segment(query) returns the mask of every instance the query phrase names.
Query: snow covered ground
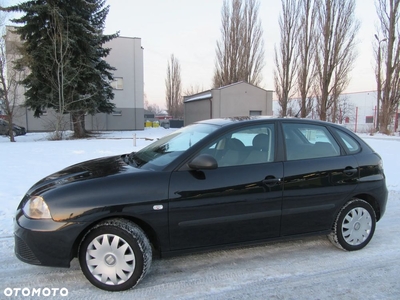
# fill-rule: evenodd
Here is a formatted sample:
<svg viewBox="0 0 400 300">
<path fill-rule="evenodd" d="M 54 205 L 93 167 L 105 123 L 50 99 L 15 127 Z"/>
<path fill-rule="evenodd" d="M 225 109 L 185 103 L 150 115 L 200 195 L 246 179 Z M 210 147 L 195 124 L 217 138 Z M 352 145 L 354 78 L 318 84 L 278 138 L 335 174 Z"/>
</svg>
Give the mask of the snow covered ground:
<svg viewBox="0 0 400 300">
<path fill-rule="evenodd" d="M 341 251 L 331 245 L 325 237 L 306 238 L 298 240 L 268 243 L 258 246 L 246 247 L 182 256 L 162 260 L 154 259 L 150 274 L 134 289 L 119 293 L 109 293 L 93 287 L 84 277 L 80 270 L 78 262 L 74 260 L 70 269 L 38 267 L 22 263 L 13 255 L 12 220 L 16 207 L 28 188 L 43 177 L 74 163 L 98 157 L 126 153 L 140 149 L 156 138 L 173 131 L 160 128 L 134 132 L 109 132 L 87 140 L 48 141 L 46 133 L 31 133 L 16 138 L 17 143 L 10 143 L 6 137 L 0 137 L 0 166 L 1 170 L 0 189 L 0 267 L 0 299 L 29 299 L 22 292 L 26 294 L 33 289 L 50 289 L 50 294 L 65 299 L 267 299 L 400 299 L 400 157 L 400 137 L 372 136 L 362 136 L 383 158 L 389 193 L 387 210 L 383 219 L 378 223 L 374 237 L 364 250 L 353 252 Z M 68 288 L 68 295 L 63 297 L 57 289 Z M 137 138 L 135 147 L 133 139 L 135 133 Z M 42 294 L 40 298 L 51 298 Z"/>
</svg>

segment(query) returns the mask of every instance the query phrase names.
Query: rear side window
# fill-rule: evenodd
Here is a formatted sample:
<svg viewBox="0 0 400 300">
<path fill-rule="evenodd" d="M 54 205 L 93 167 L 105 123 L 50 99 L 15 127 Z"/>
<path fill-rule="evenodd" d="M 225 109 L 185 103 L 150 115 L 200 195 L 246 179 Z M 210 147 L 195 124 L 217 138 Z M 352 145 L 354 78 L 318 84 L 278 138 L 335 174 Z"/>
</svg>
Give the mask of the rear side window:
<svg viewBox="0 0 400 300">
<path fill-rule="evenodd" d="M 285 137 L 286 149 L 286 154 L 287 160 L 294 160 L 318 158 L 340 156 L 340 148 L 326 127 L 317 125 L 307 124 L 287 123 L 283 123 L 283 128 Z"/>
<path fill-rule="evenodd" d="M 343 142 L 345 146 L 349 153 L 354 154 L 354 153 L 358 153 L 360 150 L 361 149 L 359 143 L 352 137 L 346 133 L 340 130 L 335 129 L 335 130 Z"/>
</svg>

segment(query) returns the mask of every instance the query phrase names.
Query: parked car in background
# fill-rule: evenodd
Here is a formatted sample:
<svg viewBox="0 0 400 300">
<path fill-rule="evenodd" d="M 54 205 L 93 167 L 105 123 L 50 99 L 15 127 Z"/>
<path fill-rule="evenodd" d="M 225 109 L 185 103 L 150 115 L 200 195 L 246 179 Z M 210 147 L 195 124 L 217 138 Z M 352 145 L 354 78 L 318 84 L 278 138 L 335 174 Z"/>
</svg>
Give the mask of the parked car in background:
<svg viewBox="0 0 400 300">
<path fill-rule="evenodd" d="M 78 258 L 84 275 L 94 285 L 102 289 L 112 291 L 126 290 L 136 285 L 149 270 L 154 250 L 162 256 L 213 248 L 291 238 L 298 236 L 325 234 L 336 247 L 350 251 L 362 249 L 369 243 L 374 234 L 376 223 L 384 216 L 387 199 L 387 191 L 381 157 L 359 137 L 341 126 L 325 122 L 302 119 L 244 118 L 230 118 L 202 121 L 180 129 L 158 140 L 137 152 L 93 160 L 74 165 L 42 179 L 29 190 L 18 206 L 15 219 L 15 254 L 23 262 L 45 266 L 68 267 L 74 256 Z"/>
<path fill-rule="evenodd" d="M 0 120 L 0 135 L 9 135 L 9 122 L 5 120 L 1 119 Z M 24 127 L 13 124 L 12 131 L 13 129 L 14 136 L 23 135 L 27 134 L 26 133 L 26 131 Z"/>
</svg>

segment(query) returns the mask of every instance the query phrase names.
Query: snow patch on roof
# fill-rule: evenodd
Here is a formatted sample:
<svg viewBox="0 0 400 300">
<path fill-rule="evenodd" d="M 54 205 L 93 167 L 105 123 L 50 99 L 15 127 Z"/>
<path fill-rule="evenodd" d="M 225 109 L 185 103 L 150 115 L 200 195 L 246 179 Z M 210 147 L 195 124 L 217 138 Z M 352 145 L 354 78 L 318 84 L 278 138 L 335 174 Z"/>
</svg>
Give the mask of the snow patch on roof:
<svg viewBox="0 0 400 300">
<path fill-rule="evenodd" d="M 212 93 L 210 92 L 208 93 L 202 94 L 200 95 L 196 95 L 192 97 L 187 98 L 184 102 L 186 103 L 187 102 L 195 101 L 199 100 L 203 100 L 212 98 Z"/>
</svg>

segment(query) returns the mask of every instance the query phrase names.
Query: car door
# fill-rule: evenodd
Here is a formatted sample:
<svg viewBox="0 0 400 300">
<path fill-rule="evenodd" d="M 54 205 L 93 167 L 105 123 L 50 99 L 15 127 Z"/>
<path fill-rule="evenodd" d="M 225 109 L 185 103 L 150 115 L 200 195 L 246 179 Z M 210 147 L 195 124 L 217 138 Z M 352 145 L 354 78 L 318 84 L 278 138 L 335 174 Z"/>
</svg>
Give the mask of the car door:
<svg viewBox="0 0 400 300">
<path fill-rule="evenodd" d="M 259 240 L 279 236 L 281 212 L 282 188 L 280 181 L 283 175 L 283 163 L 274 161 L 275 147 L 275 125 L 271 123 L 233 130 L 213 141 L 197 154 L 208 154 L 214 157 L 218 163 L 218 168 L 210 170 L 191 170 L 186 165 L 171 174 L 169 195 L 170 199 L 169 212 L 170 242 L 172 250 L 228 244 L 239 242 Z"/>
<path fill-rule="evenodd" d="M 328 230 L 330 230 L 337 212 L 355 188 L 359 177 L 359 170 L 357 161 L 351 154 L 346 156 L 326 126 L 307 123 L 283 122 L 282 126 L 286 145 L 286 160 L 284 164 L 284 192 L 282 210 L 282 228 L 281 232 L 282 236 Z"/>
</svg>

